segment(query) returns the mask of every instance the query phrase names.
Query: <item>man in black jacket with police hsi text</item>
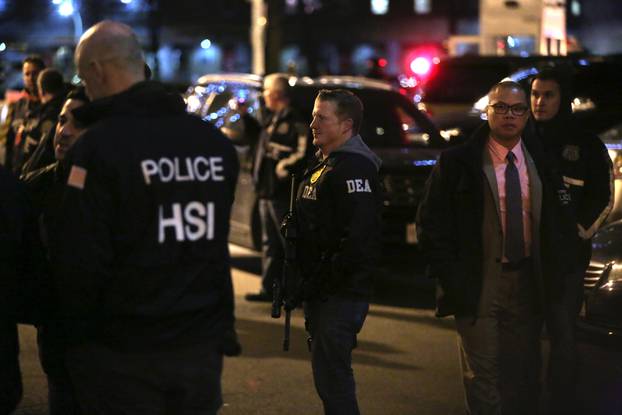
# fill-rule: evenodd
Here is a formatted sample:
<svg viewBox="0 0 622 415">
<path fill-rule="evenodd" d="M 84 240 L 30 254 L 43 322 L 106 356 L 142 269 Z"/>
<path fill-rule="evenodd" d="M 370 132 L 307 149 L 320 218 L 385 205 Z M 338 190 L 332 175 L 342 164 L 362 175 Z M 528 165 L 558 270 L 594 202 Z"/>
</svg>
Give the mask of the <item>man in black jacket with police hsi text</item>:
<svg viewBox="0 0 622 415">
<path fill-rule="evenodd" d="M 467 413 L 474 415 L 493 414 L 536 414 L 539 406 L 540 342 L 539 335 L 547 288 L 559 282 L 558 275 L 566 275 L 577 237 L 567 193 L 559 177 L 555 176 L 536 140 L 524 132 L 529 116 L 529 107 L 525 91 L 518 83 L 507 81 L 493 86 L 489 93 L 488 120 L 465 144 L 442 153 L 426 185 L 426 194 L 419 208 L 417 223 L 421 245 L 429 262 L 429 275 L 437 280 L 437 316 L 453 315 L 459 336 L 461 362 L 466 399 Z"/>
<path fill-rule="evenodd" d="M 346 90 L 321 90 L 316 98 L 310 126 L 313 134 L 313 144 L 318 147 L 317 162 L 305 172 L 297 196 L 296 211 L 299 267 L 303 282 L 302 294 L 307 328 L 311 338 L 312 365 L 315 385 L 327 415 L 355 415 L 359 413 L 355 390 L 355 382 L 351 366 L 352 350 L 356 344 L 356 335 L 361 329 L 367 314 L 381 235 L 381 218 L 382 196 L 378 175 L 381 161 L 366 145 L 359 134 L 364 108 L 358 97 Z"/>
<path fill-rule="evenodd" d="M 563 178 L 564 183 L 568 189 L 576 217 L 576 228 L 581 240 L 576 269 L 571 272 L 550 292 L 546 316 L 547 329 L 551 339 L 548 380 L 550 397 L 549 410 L 551 414 L 565 414 L 573 412 L 576 381 L 576 365 L 575 324 L 583 298 L 583 282 L 591 255 L 591 238 L 606 218 L 613 204 L 613 175 L 611 163 L 606 147 L 598 137 L 585 131 L 580 124 L 572 118 L 571 102 L 572 98 L 569 77 L 559 70 L 548 68 L 539 72 L 534 78 L 531 85 L 531 107 L 536 126 L 536 133 L 541 144 Z"/>
<path fill-rule="evenodd" d="M 186 113 L 182 97 L 157 82 L 145 81 L 144 60 L 137 37 L 129 26 L 105 20 L 85 31 L 77 47 L 75 57 L 77 68 L 91 102 L 72 112 L 88 128 L 73 149 L 63 208 L 67 219 L 63 224 L 64 237 L 59 250 L 59 287 L 61 310 L 68 332 L 74 336 L 66 354 L 67 367 L 75 387 L 76 398 L 82 411 L 89 414 L 131 413 L 136 414 L 215 414 L 222 403 L 220 380 L 224 353 L 235 354 L 233 300 L 228 244 L 229 218 L 238 172 L 237 156 L 232 144 L 214 127 Z"/>
</svg>

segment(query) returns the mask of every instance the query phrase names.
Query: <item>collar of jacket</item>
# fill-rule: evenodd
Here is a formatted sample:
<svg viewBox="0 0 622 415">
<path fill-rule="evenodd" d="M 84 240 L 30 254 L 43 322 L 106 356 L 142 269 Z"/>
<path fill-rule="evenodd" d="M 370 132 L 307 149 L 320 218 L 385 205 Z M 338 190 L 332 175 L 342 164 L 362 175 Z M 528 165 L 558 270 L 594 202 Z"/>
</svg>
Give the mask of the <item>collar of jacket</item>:
<svg viewBox="0 0 622 415">
<path fill-rule="evenodd" d="M 465 164 L 467 164 L 472 170 L 480 170 L 483 164 L 483 152 L 489 138 L 490 130 L 488 123 L 484 121 L 476 130 L 466 142 L 461 146 L 463 150 L 458 152 L 458 159 Z M 460 148 L 459 146 L 456 150 Z"/>
<path fill-rule="evenodd" d="M 155 81 L 143 81 L 135 84 L 126 90 L 117 94 L 95 100 L 72 111 L 76 119 L 85 125 L 91 125 L 101 120 L 121 115 L 129 115 L 151 117 L 177 115 L 185 113 L 185 104 L 180 94 Z"/>
<path fill-rule="evenodd" d="M 484 122 L 473 134 L 464 145 L 464 151 L 460 151 L 459 159 L 474 170 L 480 170 L 483 164 L 483 159 L 484 149 L 490 136 L 490 129 L 488 123 Z M 547 171 L 551 168 L 549 160 L 545 156 L 540 142 L 535 131 L 533 123 L 529 121 L 526 126 L 521 135 L 521 141 L 537 167 L 539 174 L 543 174 L 543 171 Z"/>
</svg>

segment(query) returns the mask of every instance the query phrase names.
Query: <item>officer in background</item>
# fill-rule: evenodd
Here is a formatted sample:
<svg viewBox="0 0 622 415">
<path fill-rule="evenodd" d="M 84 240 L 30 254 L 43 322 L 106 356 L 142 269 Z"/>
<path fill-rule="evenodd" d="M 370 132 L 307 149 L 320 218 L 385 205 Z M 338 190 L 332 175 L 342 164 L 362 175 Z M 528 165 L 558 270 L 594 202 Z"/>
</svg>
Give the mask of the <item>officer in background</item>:
<svg viewBox="0 0 622 415">
<path fill-rule="evenodd" d="M 64 81 L 63 76 L 60 71 L 53 68 L 46 68 L 38 75 L 37 82 L 41 105 L 38 120 L 37 128 L 40 139 L 37 145 L 27 159 L 22 168 L 20 175 L 23 176 L 31 172 L 55 162 L 53 144 L 54 132 L 62 106 L 69 91 L 68 85 Z"/>
<path fill-rule="evenodd" d="M 60 242 L 64 236 L 63 229 L 59 226 L 66 213 L 60 208 L 65 192 L 68 173 L 66 155 L 84 131 L 84 127 L 74 119 L 72 111 L 89 102 L 84 92 L 84 88 L 80 87 L 71 91 L 63 105 L 49 146 L 54 149 L 54 155 L 57 161 L 29 173 L 22 179 L 26 185 L 32 200 L 35 213 L 39 219 L 41 231 L 41 239 L 46 249 L 48 258 L 54 271 Z M 37 327 L 37 339 L 40 363 L 47 377 L 48 391 L 48 406 L 50 415 L 75 415 L 78 411 L 70 379 L 64 360 L 66 346 L 64 333 L 57 314 L 58 310 L 57 298 L 54 296 L 50 312 L 44 324 Z M 53 272 L 50 281 L 53 288 L 57 287 Z"/>
<path fill-rule="evenodd" d="M 0 415 L 8 415 L 17 407 L 22 395 L 22 383 L 18 357 L 19 349 L 17 322 L 21 323 L 38 324 L 45 313 L 45 294 L 48 290 L 43 284 L 46 274 L 46 265 L 38 238 L 37 223 L 24 189 L 8 169 L 0 166 Z"/>
<path fill-rule="evenodd" d="M 553 69 L 545 69 L 535 76 L 531 85 L 531 107 L 536 126 L 538 138 L 562 176 L 569 193 L 576 216 L 577 231 L 581 239 L 579 251 L 577 268 L 551 291 L 546 317 L 547 329 L 551 338 L 551 344 L 548 380 L 550 399 L 550 414 L 571 414 L 575 408 L 573 399 L 577 373 L 577 357 L 575 333 L 575 323 L 581 307 L 583 296 L 583 281 L 591 256 L 591 238 L 605 220 L 613 205 L 613 171 L 606 147 L 598 137 L 583 130 L 580 124 L 572 120 L 572 97 L 570 83 L 566 74 Z"/>
<path fill-rule="evenodd" d="M 296 171 L 307 153 L 308 129 L 291 105 L 290 98 L 290 87 L 286 76 L 279 74 L 272 74 L 265 77 L 263 95 L 269 115 L 262 120 L 264 126 L 259 136 L 253 163 L 253 178 L 259 202 L 259 211 L 262 230 L 262 287 L 260 292 L 245 295 L 248 301 L 272 301 L 272 287 L 274 278 L 280 278 L 284 260 L 284 240 L 280 233 L 280 223 L 288 209 L 289 191 L 289 176 Z"/>
<path fill-rule="evenodd" d="M 326 414 L 350 415 L 359 413 L 355 390 L 355 384 L 351 363 L 352 350 L 356 344 L 356 335 L 361 330 L 368 311 L 374 271 L 379 249 L 382 199 L 378 173 L 381 161 L 366 145 L 359 134 L 363 113 L 363 106 L 359 98 L 348 90 L 320 90 L 315 102 L 312 122 L 313 144 L 318 148 L 316 164 L 305 172 L 297 197 L 298 255 L 303 284 L 303 294 L 306 325 L 311 338 L 312 367 L 316 389 L 323 403 Z"/>
<path fill-rule="evenodd" d="M 29 152 L 37 145 L 39 138 L 35 128 L 38 124 L 38 118 L 41 105 L 37 85 L 37 79 L 40 72 L 45 68 L 45 64 L 39 56 L 32 55 L 25 58 L 22 64 L 22 72 L 24 87 L 21 98 L 10 107 L 10 113 L 8 121 L 9 125 L 6 141 L 5 166 L 15 172 L 19 173 L 24 162 L 24 154 Z"/>
<path fill-rule="evenodd" d="M 127 25 L 105 20 L 85 31 L 76 49 L 75 58 L 77 68 L 91 102 L 73 111 L 75 118 L 88 127 L 70 153 L 71 167 L 62 209 L 65 213 L 64 234 L 59 251 L 58 291 L 67 334 L 73 337 L 66 354 L 67 366 L 81 411 L 86 414 L 215 414 L 222 403 L 220 381 L 224 354 L 240 353 L 230 346 L 234 328 L 233 297 L 228 246 L 229 218 L 238 171 L 237 155 L 230 141 L 208 123 L 186 113 L 183 99 L 157 82 L 145 81 L 144 59 L 136 34 Z"/>
</svg>

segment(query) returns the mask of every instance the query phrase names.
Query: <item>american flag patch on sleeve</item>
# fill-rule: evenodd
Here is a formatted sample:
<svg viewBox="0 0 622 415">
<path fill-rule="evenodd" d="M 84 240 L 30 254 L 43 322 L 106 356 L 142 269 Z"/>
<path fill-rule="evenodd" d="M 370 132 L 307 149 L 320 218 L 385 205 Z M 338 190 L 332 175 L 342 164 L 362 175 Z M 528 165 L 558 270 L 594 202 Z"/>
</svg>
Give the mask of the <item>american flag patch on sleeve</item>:
<svg viewBox="0 0 622 415">
<path fill-rule="evenodd" d="M 67 183 L 68 185 L 76 188 L 82 190 L 84 189 L 85 182 L 87 174 L 87 170 L 81 167 L 73 165 L 71 169 L 69 177 Z"/>
</svg>

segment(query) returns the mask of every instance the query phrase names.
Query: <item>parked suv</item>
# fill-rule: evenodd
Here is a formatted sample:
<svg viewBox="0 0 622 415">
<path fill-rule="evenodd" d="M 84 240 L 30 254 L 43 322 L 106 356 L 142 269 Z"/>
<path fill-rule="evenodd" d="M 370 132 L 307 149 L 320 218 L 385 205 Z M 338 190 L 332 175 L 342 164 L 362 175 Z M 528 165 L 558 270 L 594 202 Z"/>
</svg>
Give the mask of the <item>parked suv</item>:
<svg viewBox="0 0 622 415">
<path fill-rule="evenodd" d="M 352 91 L 362 100 L 365 109 L 361 135 L 367 144 L 384 161 L 380 172 L 384 193 L 384 227 L 383 240 L 386 254 L 416 249 L 415 213 L 424 189 L 424 184 L 441 150 L 457 142 L 450 132 L 440 132 L 424 113 L 420 112 L 411 101 L 384 82 L 364 78 L 336 76 L 316 79 L 290 77 L 292 104 L 309 123 L 315 97 L 321 88 L 344 88 Z M 255 116 L 262 111 L 261 94 L 262 78 L 254 75 L 240 74 L 214 74 L 201 77 L 195 86 L 190 87 L 185 96 L 188 111 L 217 126 L 234 142 L 238 151 L 241 168 L 232 215 L 230 240 L 235 243 L 256 249 L 260 247 L 260 223 L 257 211 L 257 201 L 251 178 L 253 147 L 258 132 L 256 123 L 248 121 L 247 115 Z"/>
</svg>

